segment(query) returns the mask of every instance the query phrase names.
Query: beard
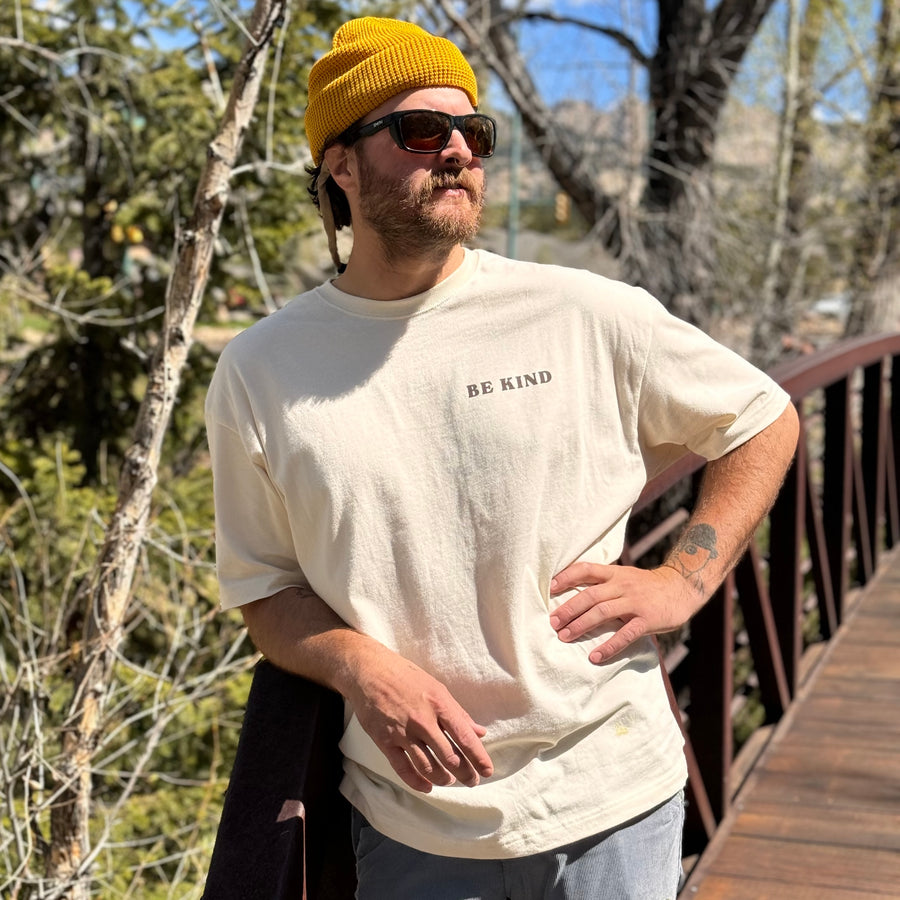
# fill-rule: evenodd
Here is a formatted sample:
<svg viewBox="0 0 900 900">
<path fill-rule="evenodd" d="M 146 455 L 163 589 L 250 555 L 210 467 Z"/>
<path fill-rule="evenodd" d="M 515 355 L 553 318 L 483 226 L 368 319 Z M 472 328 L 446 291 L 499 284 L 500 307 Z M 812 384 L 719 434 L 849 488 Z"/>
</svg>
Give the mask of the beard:
<svg viewBox="0 0 900 900">
<path fill-rule="evenodd" d="M 390 261 L 413 255 L 440 255 L 473 238 L 479 229 L 484 205 L 484 185 L 466 168 L 457 168 L 428 173 L 419 185 L 414 185 L 412 176 L 390 179 L 375 171 L 364 154 L 359 154 L 358 161 L 360 185 L 360 214 L 379 236 L 385 258 Z M 466 197 L 442 201 L 434 193 L 443 189 L 464 189 Z"/>
</svg>

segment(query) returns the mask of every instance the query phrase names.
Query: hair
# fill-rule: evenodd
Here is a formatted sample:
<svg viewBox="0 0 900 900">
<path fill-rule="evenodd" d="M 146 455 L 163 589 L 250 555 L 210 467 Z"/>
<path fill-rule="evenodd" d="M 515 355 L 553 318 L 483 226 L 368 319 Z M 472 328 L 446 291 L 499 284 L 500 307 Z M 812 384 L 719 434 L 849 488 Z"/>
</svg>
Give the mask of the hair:
<svg viewBox="0 0 900 900">
<path fill-rule="evenodd" d="M 328 178 L 324 186 L 328 201 L 331 205 L 335 228 L 339 229 L 351 225 L 351 214 L 348 200 L 344 191 L 332 178 Z M 306 165 L 306 171 L 310 178 L 310 182 L 307 189 L 309 194 L 316 209 L 321 210 L 321 190 L 318 182 L 321 172 L 321 166 Z"/>
<path fill-rule="evenodd" d="M 350 207 L 345 193 L 333 178 L 329 176 L 324 185 L 328 200 L 330 201 L 335 228 L 339 230 L 352 224 Z M 319 179 L 323 165 L 308 164 L 305 168 L 306 172 L 311 178 L 307 189 L 315 208 L 321 212 L 321 189 L 319 185 Z M 336 138 L 328 143 L 326 149 L 334 144 L 341 144 L 347 147 L 352 146 L 355 142 L 351 136 L 361 120 L 350 126 Z"/>
</svg>

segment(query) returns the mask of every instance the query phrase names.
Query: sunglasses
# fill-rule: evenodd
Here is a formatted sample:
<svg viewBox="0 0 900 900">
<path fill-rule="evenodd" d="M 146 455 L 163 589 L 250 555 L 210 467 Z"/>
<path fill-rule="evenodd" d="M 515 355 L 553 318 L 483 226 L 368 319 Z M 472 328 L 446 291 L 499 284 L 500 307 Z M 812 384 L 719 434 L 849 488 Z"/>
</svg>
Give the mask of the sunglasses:
<svg viewBox="0 0 900 900">
<path fill-rule="evenodd" d="M 367 124 L 348 130 L 343 137 L 345 143 L 351 143 L 361 138 L 367 137 L 387 128 L 398 147 L 412 153 L 430 154 L 442 151 L 448 144 L 455 129 L 459 130 L 473 156 L 483 158 L 491 157 L 494 151 L 496 135 L 496 121 L 489 116 L 478 113 L 456 116 L 444 112 L 428 110 L 406 110 L 389 114 Z"/>
</svg>

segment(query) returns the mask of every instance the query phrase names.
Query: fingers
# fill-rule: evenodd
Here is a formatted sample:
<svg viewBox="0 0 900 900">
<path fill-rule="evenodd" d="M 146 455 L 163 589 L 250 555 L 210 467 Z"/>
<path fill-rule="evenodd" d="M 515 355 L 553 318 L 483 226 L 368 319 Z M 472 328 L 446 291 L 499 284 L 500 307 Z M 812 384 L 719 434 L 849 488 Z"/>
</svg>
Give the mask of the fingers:
<svg viewBox="0 0 900 900">
<path fill-rule="evenodd" d="M 647 598 L 644 587 L 634 583 L 631 570 L 618 566 L 609 566 L 587 563 L 576 563 L 563 570 L 551 581 L 551 593 L 557 594 L 578 586 L 583 588 L 550 614 L 550 623 L 562 642 L 572 642 L 592 633 L 610 629 L 612 633 L 605 641 L 590 651 L 589 660 L 596 665 L 617 655 L 651 630 L 649 622 L 645 615 Z"/>
<path fill-rule="evenodd" d="M 399 777 L 413 790 L 424 793 L 429 793 L 434 785 L 424 775 L 420 774 L 414 766 L 409 756 L 399 747 L 386 747 L 381 749 L 391 766 Z"/>
<path fill-rule="evenodd" d="M 560 639 L 567 642 L 575 640 L 600 629 L 609 622 L 618 625 L 621 618 L 629 614 L 618 601 L 604 601 L 598 600 L 591 602 L 592 595 L 585 591 L 581 594 L 587 594 L 582 603 L 572 606 L 561 607 L 551 615 L 550 622 Z"/>
<path fill-rule="evenodd" d="M 449 745 L 457 752 L 458 771 L 454 770 L 453 763 L 444 762 L 445 767 L 456 774 L 460 781 L 470 786 L 478 785 L 480 777 L 490 777 L 493 773 L 493 764 L 481 740 L 487 733 L 487 729 L 465 716 L 465 720 L 443 721 L 442 726 Z"/>
<path fill-rule="evenodd" d="M 434 785 L 447 785 L 458 781 L 468 786 L 476 786 L 482 777 L 489 777 L 493 772 L 492 762 L 481 741 L 487 730 L 475 724 L 463 711 L 436 716 L 435 724 L 419 729 L 411 727 L 407 737 L 413 738 L 406 747 L 405 751 L 416 771 Z M 418 729 L 423 733 L 417 740 L 413 737 Z"/>
<path fill-rule="evenodd" d="M 472 787 L 494 772 L 491 761 L 482 741 L 488 730 L 473 721 L 442 684 L 408 661 L 397 663 L 396 658 L 388 670 L 378 670 L 376 680 L 367 679 L 366 690 L 352 696 L 351 701 L 362 726 L 383 753 L 398 776 L 415 791 L 430 792 L 433 786 L 447 786 L 457 781 Z"/>
<path fill-rule="evenodd" d="M 551 593 L 556 594 L 575 588 L 583 588 L 550 613 L 550 622 L 561 641 L 570 642 L 602 629 L 613 632 L 604 642 L 590 651 L 589 658 L 594 663 L 603 662 L 620 653 L 645 635 L 671 631 L 683 625 L 699 607 L 684 578 L 667 565 L 650 571 L 627 566 L 609 566 L 579 562 L 565 569 L 551 581 Z"/>
<path fill-rule="evenodd" d="M 588 657 L 591 663 L 598 665 L 613 658 L 626 649 L 641 637 L 648 633 L 648 629 L 644 620 L 636 618 L 626 623 L 620 628 L 608 639 L 591 650 Z"/>
<path fill-rule="evenodd" d="M 482 777 L 489 777 L 493 771 L 492 763 L 474 728 L 470 727 L 471 736 L 466 736 L 463 731 L 457 739 L 466 749 L 462 749 L 441 730 L 424 739 L 415 739 L 409 736 L 400 743 L 381 747 L 398 776 L 416 791 L 430 792 L 433 786 L 448 786 L 458 781 L 470 787 L 476 786 Z M 487 731 L 480 726 L 476 726 L 482 736 Z"/>
<path fill-rule="evenodd" d="M 587 585 L 550 613 L 550 623 L 561 639 L 567 641 L 576 639 L 627 612 L 621 601 L 620 592 L 615 583 L 616 567 L 582 563 L 576 563 L 566 568 L 553 579 L 550 586 L 551 594 L 559 594 L 571 589 Z"/>
<path fill-rule="evenodd" d="M 551 594 L 558 594 L 577 587 L 587 585 L 592 585 L 604 583 L 614 576 L 621 567 L 619 566 L 585 562 L 576 562 L 563 569 L 552 578 L 550 586 Z"/>
</svg>

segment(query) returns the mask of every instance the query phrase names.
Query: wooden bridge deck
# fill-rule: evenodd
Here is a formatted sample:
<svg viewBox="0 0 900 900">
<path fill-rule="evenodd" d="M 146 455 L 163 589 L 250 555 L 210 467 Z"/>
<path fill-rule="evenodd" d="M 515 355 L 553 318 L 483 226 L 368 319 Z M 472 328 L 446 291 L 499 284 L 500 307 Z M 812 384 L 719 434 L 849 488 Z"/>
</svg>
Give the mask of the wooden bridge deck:
<svg viewBox="0 0 900 900">
<path fill-rule="evenodd" d="M 900 898 L 900 555 L 896 550 L 881 563 L 878 574 L 862 592 L 837 635 L 824 650 L 737 796 L 732 810 L 695 867 L 679 896 L 680 900 L 851 900 Z"/>
</svg>

